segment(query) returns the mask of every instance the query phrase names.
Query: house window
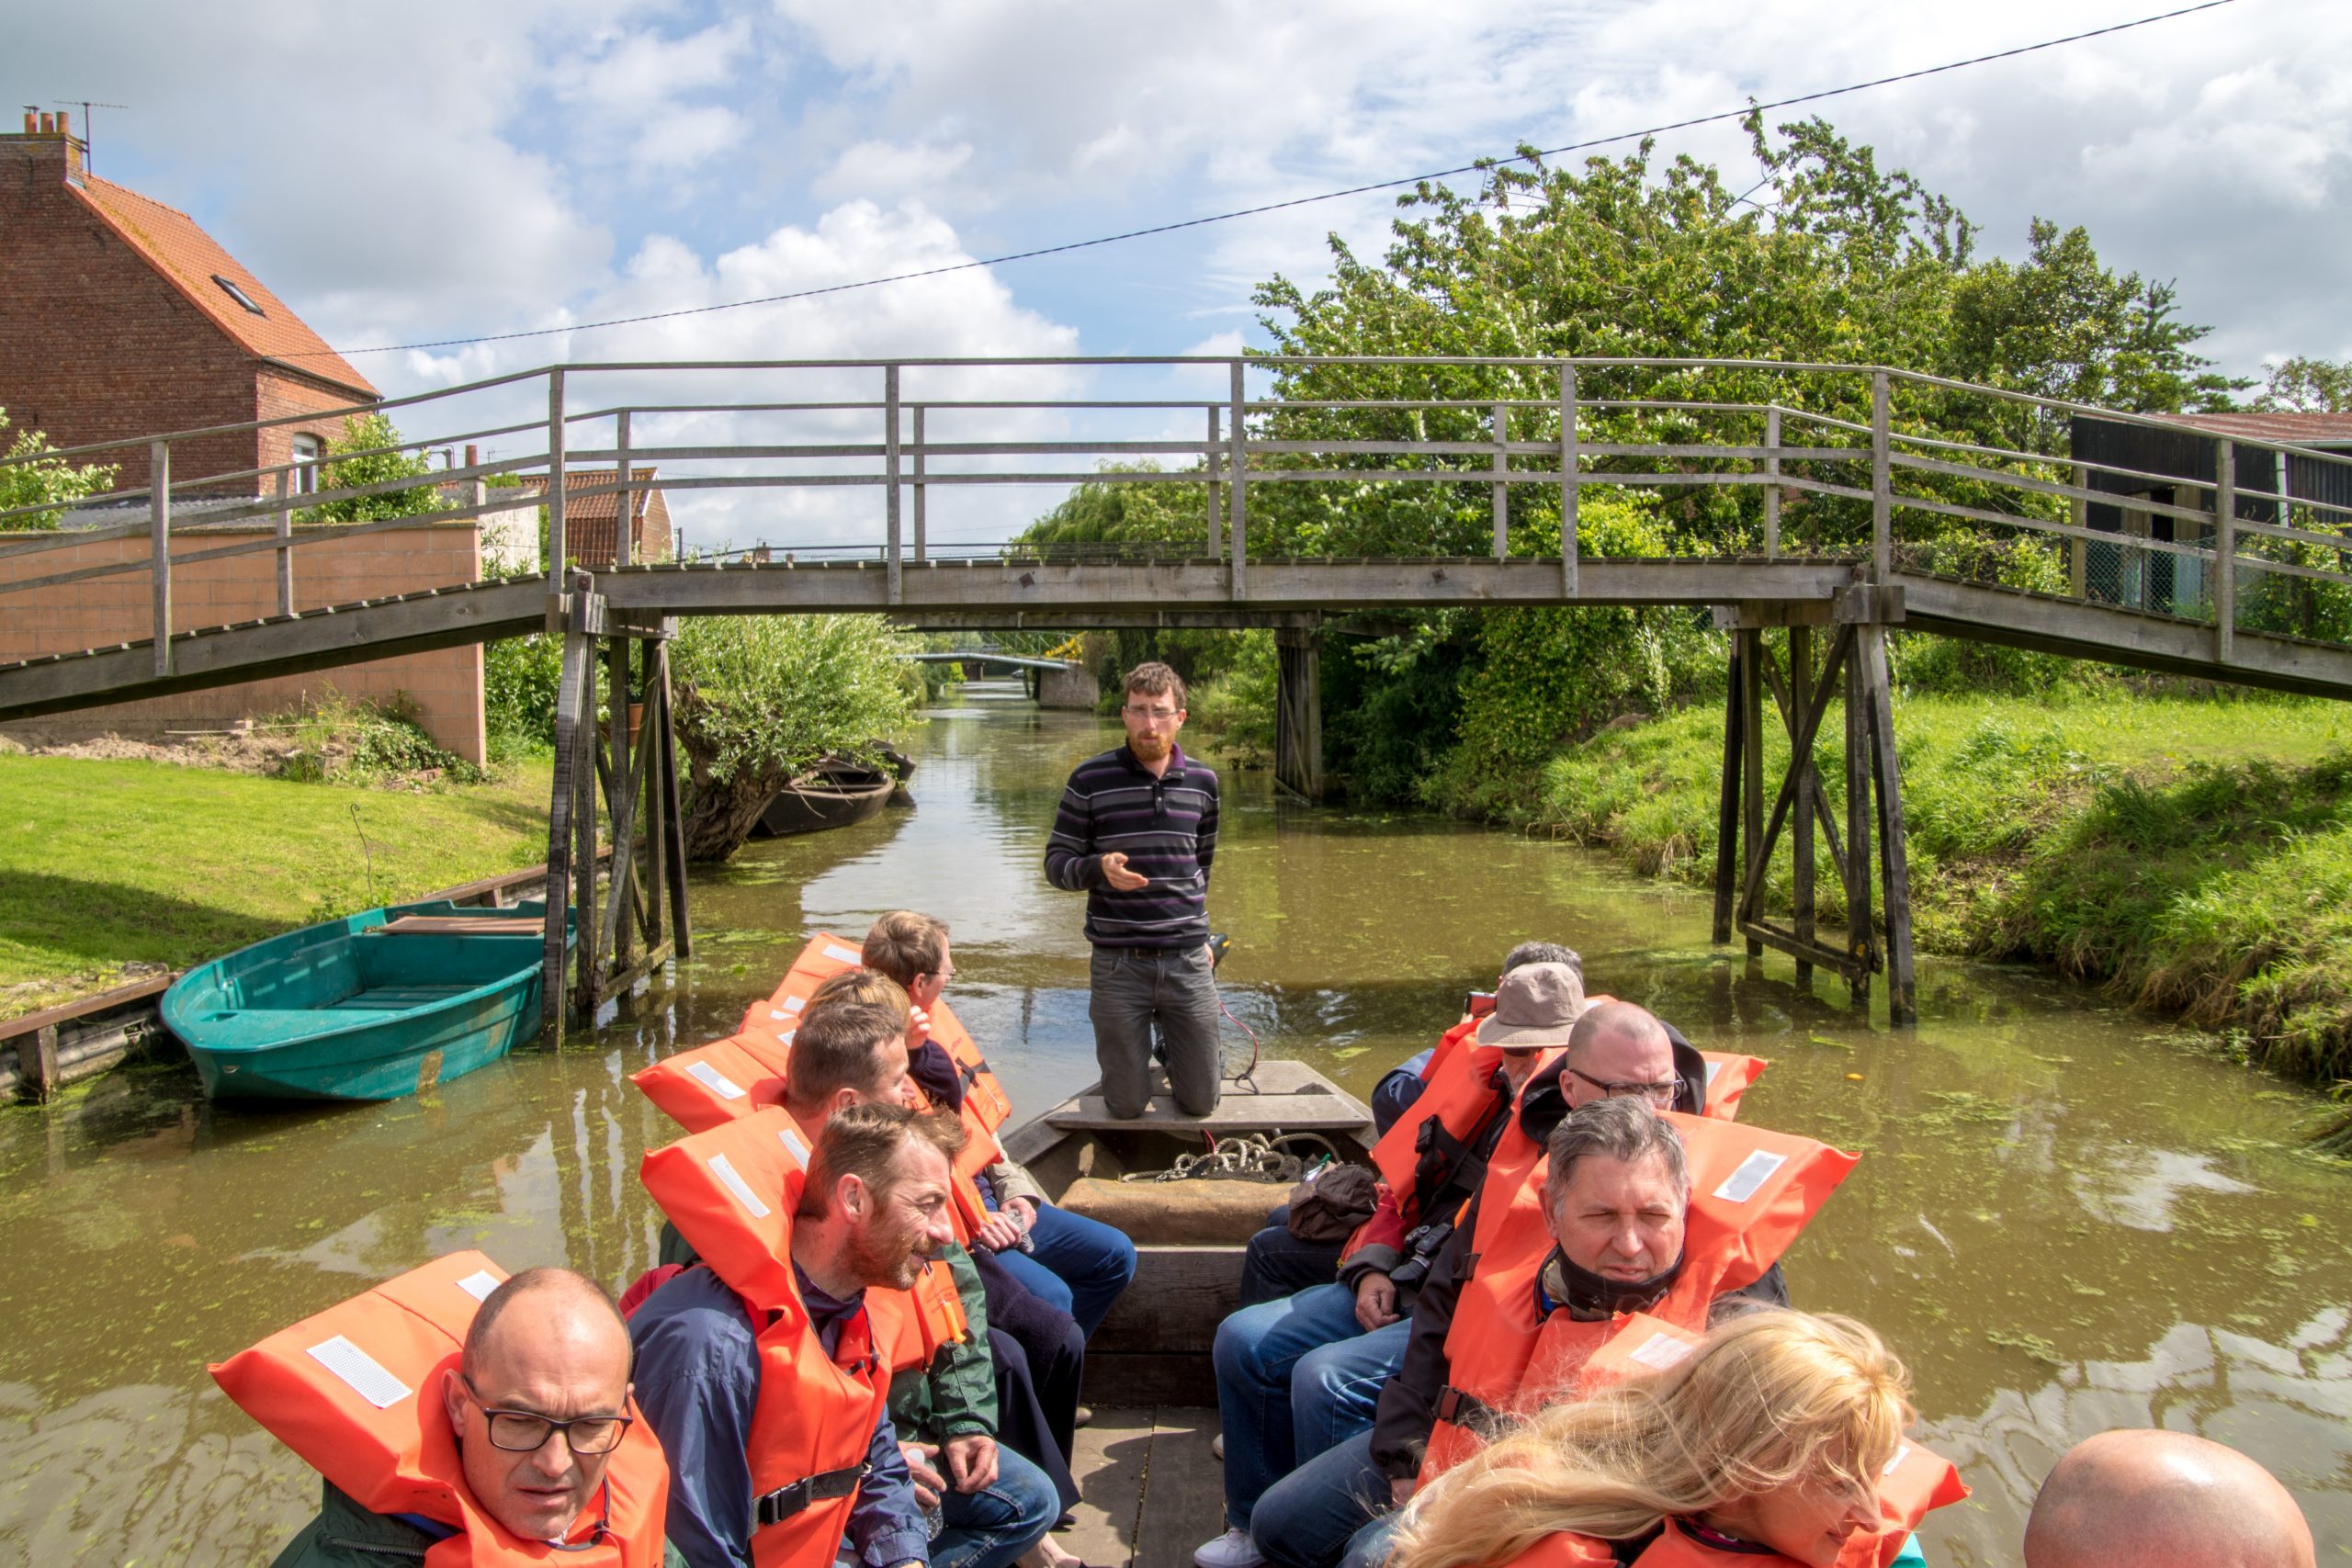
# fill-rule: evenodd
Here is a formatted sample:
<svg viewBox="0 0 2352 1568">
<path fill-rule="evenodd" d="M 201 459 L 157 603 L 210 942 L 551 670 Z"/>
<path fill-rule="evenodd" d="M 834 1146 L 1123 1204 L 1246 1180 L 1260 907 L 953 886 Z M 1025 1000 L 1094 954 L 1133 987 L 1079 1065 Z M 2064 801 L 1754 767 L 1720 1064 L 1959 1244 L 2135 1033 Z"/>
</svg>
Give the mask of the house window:
<svg viewBox="0 0 2352 1568">
<path fill-rule="evenodd" d="M 290 458 L 292 469 L 290 489 L 297 494 L 313 494 L 318 489 L 319 466 L 322 456 L 322 446 L 320 438 L 314 434 L 298 434 L 292 436 Z"/>
<path fill-rule="evenodd" d="M 235 282 L 225 276 L 212 274 L 212 280 L 233 299 L 247 311 L 258 316 L 266 316 L 266 311 L 247 292 Z"/>
</svg>

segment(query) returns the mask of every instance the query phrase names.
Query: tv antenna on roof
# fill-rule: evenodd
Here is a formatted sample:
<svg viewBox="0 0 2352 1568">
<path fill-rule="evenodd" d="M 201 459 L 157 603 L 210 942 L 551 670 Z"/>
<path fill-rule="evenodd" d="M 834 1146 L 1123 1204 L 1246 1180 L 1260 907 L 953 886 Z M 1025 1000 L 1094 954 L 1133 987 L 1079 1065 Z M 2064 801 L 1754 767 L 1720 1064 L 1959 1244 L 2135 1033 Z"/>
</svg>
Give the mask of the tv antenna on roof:
<svg viewBox="0 0 2352 1568">
<path fill-rule="evenodd" d="M 90 111 L 99 107 L 127 110 L 130 106 L 99 101 L 69 99 L 57 102 L 55 107 L 71 107 L 77 104 L 83 108 L 85 169 L 94 173 L 94 118 Z"/>
</svg>

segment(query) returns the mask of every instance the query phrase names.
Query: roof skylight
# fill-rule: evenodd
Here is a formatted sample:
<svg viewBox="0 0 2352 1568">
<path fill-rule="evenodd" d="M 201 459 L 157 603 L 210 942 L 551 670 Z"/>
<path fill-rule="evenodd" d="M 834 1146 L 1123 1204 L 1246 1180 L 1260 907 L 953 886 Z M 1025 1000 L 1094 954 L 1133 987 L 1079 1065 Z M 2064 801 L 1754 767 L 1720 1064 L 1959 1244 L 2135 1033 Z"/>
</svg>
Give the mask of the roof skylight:
<svg viewBox="0 0 2352 1568">
<path fill-rule="evenodd" d="M 257 316 L 266 316 L 266 310 L 235 282 L 226 276 L 212 274 L 212 280 L 233 299 L 246 310 Z"/>
</svg>

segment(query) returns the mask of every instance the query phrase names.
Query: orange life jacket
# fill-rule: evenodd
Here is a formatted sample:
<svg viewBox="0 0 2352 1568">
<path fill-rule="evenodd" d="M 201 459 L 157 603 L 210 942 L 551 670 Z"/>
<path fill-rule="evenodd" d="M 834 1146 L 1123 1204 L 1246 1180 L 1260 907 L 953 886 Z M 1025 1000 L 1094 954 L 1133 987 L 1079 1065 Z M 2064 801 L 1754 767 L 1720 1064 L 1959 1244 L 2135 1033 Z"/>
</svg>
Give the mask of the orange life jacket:
<svg viewBox="0 0 2352 1568">
<path fill-rule="evenodd" d="M 786 1093 L 781 1047 L 758 1045 L 751 1036 L 737 1035 L 665 1057 L 630 1076 L 633 1081 L 656 1105 L 690 1133 L 701 1132 L 766 1107 L 781 1105 Z"/>
<path fill-rule="evenodd" d="M 1505 1053 L 1464 1040 L 1470 1024 L 1448 1032 L 1456 1047 L 1433 1059 L 1428 1085 L 1408 1111 L 1374 1145 L 1370 1158 L 1397 1200 L 1398 1217 L 1407 1227 L 1456 1217 L 1422 1213 L 1421 1205 L 1467 1163 L 1476 1161 L 1475 1147 L 1490 1117 L 1514 1115 L 1517 1100 L 1493 1082 Z M 1367 1219 L 1351 1238 L 1347 1251 L 1353 1251 L 1375 1222 Z M 1559 1053 L 1548 1051 L 1539 1054 L 1538 1073 Z M 1475 1181 L 1466 1187 L 1463 1206 L 1477 1189 Z"/>
<path fill-rule="evenodd" d="M 572 1526 L 573 1551 L 515 1536 L 485 1511 L 464 1482 L 458 1442 L 444 1404 L 444 1376 L 456 1371 L 464 1337 L 481 1302 L 506 1275 L 480 1252 L 466 1251 L 435 1259 L 278 1332 L 209 1371 L 232 1400 L 362 1507 L 380 1515 L 419 1515 L 458 1531 L 426 1550 L 427 1568 L 560 1562 L 583 1568 L 661 1568 L 669 1479 L 666 1462 L 650 1425 L 639 1416 L 607 1461 L 603 1493 Z"/>
<path fill-rule="evenodd" d="M 1767 1061 L 1748 1055 L 1702 1051 L 1700 1055 L 1705 1064 L 1704 1081 L 1704 1101 L 1701 1114 L 1714 1119 L 1730 1121 L 1737 1118 L 1739 1103 L 1746 1091 L 1770 1065 Z"/>
<path fill-rule="evenodd" d="M 886 1408 L 889 1373 L 878 1350 L 904 1331 L 886 1292 L 867 1292 L 865 1311 L 846 1321 L 828 1355 L 798 1291 L 789 1254 L 792 1215 L 806 1180 L 809 1147 L 789 1115 L 778 1107 L 740 1118 L 646 1155 L 640 1170 L 645 1187 L 707 1266 L 744 1300 L 755 1324 L 760 1383 L 746 1452 L 756 1505 L 750 1545 L 755 1568 L 828 1568 L 841 1541 L 863 1476 L 873 1433 Z"/>
<path fill-rule="evenodd" d="M 1905 1441 L 1882 1475 L 1879 1492 L 1882 1524 L 1876 1530 L 1856 1530 L 1838 1558 L 1838 1568 L 1888 1568 L 1928 1512 L 1965 1498 L 1970 1492 L 1950 1462 L 1922 1447 Z M 1662 1533 L 1634 1560 L 1634 1568 L 1799 1568 L 1793 1560 L 1772 1551 L 1721 1550 L 1668 1522 Z M 1506 1568 L 1611 1568 L 1618 1561 L 1608 1541 L 1564 1532 L 1545 1538 L 1508 1564 Z"/>
<path fill-rule="evenodd" d="M 964 1087 L 959 1116 L 967 1130 L 967 1148 L 955 1163 L 953 1186 L 958 1238 L 966 1243 L 987 1221 L 989 1212 L 974 1179 L 989 1165 L 1006 1158 L 996 1134 L 1011 1115 L 1010 1100 L 968 1032 L 944 1000 L 929 1010 L 929 1035 L 949 1054 Z M 806 1001 L 826 979 L 863 964 L 862 950 L 820 931 L 809 939 L 768 1004 L 755 1005 L 746 1021 L 747 1031 L 774 1030 L 786 1046 Z"/>
<path fill-rule="evenodd" d="M 1515 1191 L 1497 1193 L 1492 1168 L 1447 1341 L 1448 1384 L 1442 1393 L 1422 1472 L 1425 1480 L 1457 1463 L 1477 1446 L 1471 1426 L 1486 1413 L 1524 1410 L 1572 1391 L 1577 1371 L 1621 1325 L 1616 1320 L 1577 1321 L 1565 1309 L 1542 1314 L 1535 1298 L 1538 1277 L 1555 1245 L 1541 1201 L 1547 1163 L 1540 1159 Z M 1755 1282 L 1780 1258 L 1858 1158 L 1808 1139 L 1734 1122 L 1664 1112 L 1682 1136 L 1691 1184 L 1680 1270 L 1663 1299 L 1647 1309 L 1651 1315 L 1685 1330 L 1703 1330 L 1714 1297 Z"/>
</svg>

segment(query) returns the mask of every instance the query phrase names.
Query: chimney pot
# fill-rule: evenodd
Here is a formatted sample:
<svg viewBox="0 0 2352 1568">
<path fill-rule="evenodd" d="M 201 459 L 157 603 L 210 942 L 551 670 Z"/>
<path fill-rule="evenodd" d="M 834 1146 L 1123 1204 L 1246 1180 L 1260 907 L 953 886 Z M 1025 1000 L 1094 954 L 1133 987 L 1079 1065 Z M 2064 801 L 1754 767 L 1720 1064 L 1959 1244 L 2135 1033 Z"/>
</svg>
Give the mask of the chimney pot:
<svg viewBox="0 0 2352 1568">
<path fill-rule="evenodd" d="M 42 112 L 40 117 L 40 130 L 41 134 L 54 134 L 54 116 L 48 112 Z"/>
<path fill-rule="evenodd" d="M 36 134 L 38 130 L 38 112 L 34 107 L 28 106 L 24 112 L 24 134 L 29 135 Z"/>
<path fill-rule="evenodd" d="M 478 466 L 480 462 L 478 445 L 469 443 L 465 449 L 465 466 L 470 468 Z"/>
<path fill-rule="evenodd" d="M 63 110 L 56 113 L 56 129 L 59 135 L 70 137 L 70 115 Z"/>
</svg>

